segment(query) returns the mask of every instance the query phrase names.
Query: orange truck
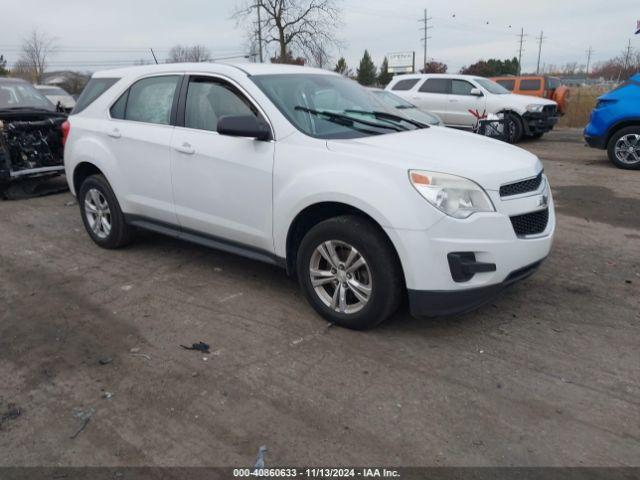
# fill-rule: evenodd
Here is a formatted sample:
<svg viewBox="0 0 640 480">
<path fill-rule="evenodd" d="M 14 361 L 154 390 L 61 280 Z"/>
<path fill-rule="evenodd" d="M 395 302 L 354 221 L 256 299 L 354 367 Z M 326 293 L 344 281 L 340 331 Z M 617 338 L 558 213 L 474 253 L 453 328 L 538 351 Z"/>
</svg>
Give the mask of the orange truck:
<svg viewBox="0 0 640 480">
<path fill-rule="evenodd" d="M 546 76 L 504 76 L 500 77 L 492 77 L 491 79 L 510 91 L 515 94 L 534 96 L 549 99 L 555 101 L 558 105 L 558 110 L 560 114 L 566 113 L 567 104 L 569 96 L 569 91 L 568 87 L 561 85 L 560 79 L 556 77 Z"/>
</svg>

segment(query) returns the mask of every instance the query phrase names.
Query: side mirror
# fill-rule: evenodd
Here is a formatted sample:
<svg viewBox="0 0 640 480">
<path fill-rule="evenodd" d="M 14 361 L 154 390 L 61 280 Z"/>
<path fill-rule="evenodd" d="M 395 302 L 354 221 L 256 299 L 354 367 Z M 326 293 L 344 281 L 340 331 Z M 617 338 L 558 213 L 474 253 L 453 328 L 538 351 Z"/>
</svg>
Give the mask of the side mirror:
<svg viewBox="0 0 640 480">
<path fill-rule="evenodd" d="M 225 116 L 220 118 L 217 127 L 217 132 L 222 135 L 253 138 L 263 141 L 271 140 L 271 132 L 269 126 L 263 121 L 252 115 L 238 115 L 236 116 Z"/>
<path fill-rule="evenodd" d="M 478 88 L 472 88 L 470 91 L 470 95 L 480 97 L 484 96 L 483 95 L 482 91 Z"/>
</svg>

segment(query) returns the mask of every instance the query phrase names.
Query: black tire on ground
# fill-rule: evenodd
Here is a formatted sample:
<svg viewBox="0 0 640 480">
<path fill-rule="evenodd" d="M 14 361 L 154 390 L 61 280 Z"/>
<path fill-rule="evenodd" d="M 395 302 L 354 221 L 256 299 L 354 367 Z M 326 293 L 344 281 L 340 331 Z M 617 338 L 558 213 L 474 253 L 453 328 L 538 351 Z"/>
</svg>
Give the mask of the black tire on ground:
<svg viewBox="0 0 640 480">
<path fill-rule="evenodd" d="M 367 219 L 353 215 L 345 215 L 326 220 L 313 227 L 305 236 L 299 246 L 297 256 L 297 271 L 299 282 L 308 301 L 317 312 L 330 322 L 351 329 L 362 330 L 374 327 L 390 317 L 397 309 L 400 302 L 403 289 L 403 280 L 402 271 L 395 251 L 389 240 L 379 228 Z M 318 270 L 331 270 L 331 264 L 316 249 L 328 241 L 336 242 L 334 250 L 338 256 L 339 264 L 335 274 L 348 275 L 348 268 L 345 268 L 350 250 L 347 246 L 352 246 L 364 260 L 368 266 L 353 271 L 345 282 L 345 301 L 355 303 L 359 300 L 351 285 L 355 280 L 355 285 L 368 284 L 371 288 L 368 300 L 359 311 L 345 312 L 340 311 L 339 298 L 339 285 L 335 285 L 336 280 L 331 280 L 325 285 L 321 286 L 328 297 L 323 300 L 312 284 L 311 273 L 311 263 L 314 256 L 324 265 Z M 336 308 L 326 305 L 326 301 L 336 302 Z M 353 260 L 352 265 L 359 263 Z"/>
<path fill-rule="evenodd" d="M 107 249 L 116 249 L 124 246 L 128 244 L 132 241 L 134 233 L 134 228 L 127 224 L 117 199 L 104 175 L 92 175 L 84 180 L 78 192 L 78 202 L 80 207 L 81 215 L 85 228 L 94 242 L 101 247 Z M 91 226 L 87 214 L 87 208 L 86 201 L 91 192 L 97 190 L 108 206 L 109 211 L 108 220 L 111 226 L 110 231 L 106 235 L 102 231 L 103 236 L 98 235 Z"/>
<path fill-rule="evenodd" d="M 518 143 L 522 138 L 524 134 L 524 127 L 522 121 L 518 115 L 511 113 L 507 113 L 504 117 L 505 127 L 505 131 L 506 141 L 511 144 Z"/>
<path fill-rule="evenodd" d="M 622 129 L 614 133 L 610 139 L 607 148 L 608 157 L 613 164 L 622 169 L 636 170 L 640 169 L 640 160 L 636 161 L 631 158 L 633 158 L 632 154 L 627 155 L 626 162 L 620 159 L 616 154 L 615 149 L 616 145 L 623 137 L 627 137 L 629 146 L 634 148 L 636 156 L 640 158 L 640 126 L 631 126 Z M 638 137 L 633 136 L 638 135 Z"/>
</svg>

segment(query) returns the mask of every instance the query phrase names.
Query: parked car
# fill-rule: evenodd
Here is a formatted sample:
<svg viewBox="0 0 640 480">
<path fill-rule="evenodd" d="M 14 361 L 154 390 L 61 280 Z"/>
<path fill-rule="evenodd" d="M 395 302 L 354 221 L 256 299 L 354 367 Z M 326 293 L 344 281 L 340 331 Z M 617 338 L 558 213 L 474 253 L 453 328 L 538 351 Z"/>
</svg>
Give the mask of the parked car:
<svg viewBox="0 0 640 480">
<path fill-rule="evenodd" d="M 416 121 L 429 125 L 440 126 L 444 126 L 442 120 L 436 115 L 430 112 L 418 109 L 415 105 L 389 91 L 377 88 L 369 88 L 370 91 L 389 108 L 399 110 L 405 115 Z"/>
<path fill-rule="evenodd" d="M 640 170 L 640 72 L 615 89 L 599 97 L 597 104 L 591 114 L 590 121 L 584 131 L 585 140 L 590 147 L 602 149 L 606 149 L 610 159 L 618 168 Z"/>
<path fill-rule="evenodd" d="M 517 143 L 525 136 L 536 138 L 553 129 L 558 119 L 557 104 L 549 100 L 511 94 L 508 90 L 489 79 L 466 75 L 432 74 L 417 74 L 395 76 L 386 89 L 406 99 L 420 108 L 433 112 L 443 120 L 446 126 L 472 130 L 479 119 L 491 114 L 504 114 L 506 140 L 510 143 Z"/>
<path fill-rule="evenodd" d="M 63 163 L 62 126 L 66 118 L 64 114 L 57 112 L 55 106 L 28 82 L 17 79 L 0 78 L 0 196 L 2 196 L 11 182 L 20 178 L 43 176 L 62 173 L 64 169 Z"/>
<path fill-rule="evenodd" d="M 569 99 L 570 91 L 567 86 L 562 85 L 559 78 L 550 76 L 504 76 L 500 77 L 492 77 L 491 79 L 511 92 L 515 94 L 534 96 L 555 101 L 558 105 L 558 112 L 562 115 L 566 113 L 567 105 Z"/>
<path fill-rule="evenodd" d="M 313 308 L 331 322 L 355 329 L 371 327 L 391 316 L 407 293 L 412 313 L 416 316 L 453 314 L 479 306 L 507 286 L 532 274 L 550 252 L 555 226 L 555 214 L 550 188 L 539 159 L 527 151 L 469 133 L 431 127 L 379 109 L 379 102 L 358 83 L 328 71 L 288 65 L 247 64 L 231 65 L 210 63 L 147 66 L 95 73 L 84 91 L 92 91 L 92 103 L 79 105 L 70 117 L 65 150 L 65 165 L 70 189 L 78 198 L 81 216 L 90 238 L 102 248 L 119 248 L 129 243 L 138 227 L 277 265 L 297 276 L 302 289 Z"/>
<path fill-rule="evenodd" d="M 57 86 L 41 85 L 35 85 L 35 88 L 39 90 L 42 94 L 61 110 L 68 113 L 76 106 L 76 100 L 62 88 Z"/>
</svg>

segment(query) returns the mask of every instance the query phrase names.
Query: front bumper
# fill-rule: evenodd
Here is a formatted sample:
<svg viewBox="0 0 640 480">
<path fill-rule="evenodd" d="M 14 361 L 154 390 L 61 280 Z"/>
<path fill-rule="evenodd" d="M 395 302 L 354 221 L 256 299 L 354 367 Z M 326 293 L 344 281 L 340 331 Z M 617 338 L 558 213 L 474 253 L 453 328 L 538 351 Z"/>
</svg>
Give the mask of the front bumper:
<svg viewBox="0 0 640 480">
<path fill-rule="evenodd" d="M 539 133 L 545 133 L 552 130 L 561 116 L 557 114 L 550 114 L 543 112 L 527 112 L 523 114 L 524 125 L 526 133 L 531 135 Z"/>
<path fill-rule="evenodd" d="M 479 307 L 495 298 L 501 292 L 508 287 L 533 275 L 544 261 L 544 259 L 512 272 L 503 282 L 494 285 L 457 291 L 427 291 L 409 290 L 408 294 L 411 314 L 416 317 L 434 317 L 465 313 Z"/>
<path fill-rule="evenodd" d="M 495 213 L 477 213 L 464 220 L 444 217 L 428 230 L 412 230 L 384 229 L 396 247 L 402 265 L 413 314 L 417 316 L 444 315 L 468 310 L 489 300 L 507 286 L 532 274 L 551 251 L 556 222 L 553 199 L 546 178 L 537 191 L 511 197 L 501 197 L 498 191 L 487 191 L 497 209 Z M 543 231 L 534 235 L 518 236 L 511 218 L 540 210 L 540 202 L 547 202 L 549 214 L 547 224 Z M 462 251 L 462 266 L 468 269 L 455 268 L 455 257 L 460 255 Z"/>
<path fill-rule="evenodd" d="M 465 290 L 451 291 L 431 291 L 409 290 L 409 307 L 414 317 L 438 317 L 468 312 L 477 308 L 492 300 L 506 288 L 534 274 L 542 264 L 544 259 L 510 273 L 503 283 Z"/>
</svg>

